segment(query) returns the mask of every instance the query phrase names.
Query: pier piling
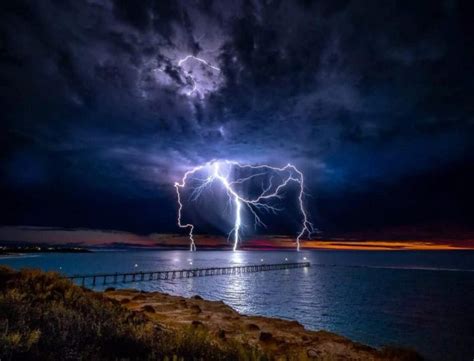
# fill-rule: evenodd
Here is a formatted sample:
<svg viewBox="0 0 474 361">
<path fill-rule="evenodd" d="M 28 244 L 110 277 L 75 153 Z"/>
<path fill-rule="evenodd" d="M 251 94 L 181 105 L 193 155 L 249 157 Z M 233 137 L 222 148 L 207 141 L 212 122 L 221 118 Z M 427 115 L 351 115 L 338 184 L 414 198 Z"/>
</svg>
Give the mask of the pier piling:
<svg viewBox="0 0 474 361">
<path fill-rule="evenodd" d="M 121 276 L 122 283 L 130 282 L 143 281 L 163 280 L 210 276 L 225 275 L 233 275 L 257 272 L 311 267 L 309 262 L 301 262 L 291 263 L 287 262 L 285 263 L 250 265 L 223 267 L 184 269 L 177 270 L 137 272 L 121 273 L 118 272 L 107 274 L 74 275 L 67 278 L 73 281 L 79 281 L 82 286 L 85 286 L 88 280 L 93 287 L 101 280 L 104 285 L 107 283 L 107 278 L 110 277 L 115 284 Z M 126 277 L 131 275 L 131 279 Z"/>
</svg>

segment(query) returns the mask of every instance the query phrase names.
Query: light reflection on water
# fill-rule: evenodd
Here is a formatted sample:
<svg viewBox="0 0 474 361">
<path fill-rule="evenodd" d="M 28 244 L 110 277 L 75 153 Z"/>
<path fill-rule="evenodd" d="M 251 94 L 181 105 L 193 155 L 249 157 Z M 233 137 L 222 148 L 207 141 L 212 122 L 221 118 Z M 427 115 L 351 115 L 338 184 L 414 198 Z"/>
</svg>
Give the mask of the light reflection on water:
<svg viewBox="0 0 474 361">
<path fill-rule="evenodd" d="M 80 273 L 122 272 L 178 269 L 249 264 L 296 262 L 308 260 L 313 265 L 309 268 L 173 280 L 129 283 L 117 287 L 137 288 L 149 291 L 155 290 L 185 296 L 200 295 L 207 299 L 222 300 L 242 313 L 295 319 L 312 329 L 326 329 L 370 345 L 397 344 L 412 347 L 435 360 L 460 360 L 471 359 L 474 354 L 474 313 L 471 308 L 474 303 L 474 252 L 412 252 L 288 251 L 254 251 L 250 252 L 202 251 L 191 253 L 187 251 L 128 251 L 124 252 L 99 252 L 83 254 L 47 254 L 32 257 L 0 259 L 2 263 L 18 268 L 25 266 L 60 271 L 69 275 Z"/>
</svg>

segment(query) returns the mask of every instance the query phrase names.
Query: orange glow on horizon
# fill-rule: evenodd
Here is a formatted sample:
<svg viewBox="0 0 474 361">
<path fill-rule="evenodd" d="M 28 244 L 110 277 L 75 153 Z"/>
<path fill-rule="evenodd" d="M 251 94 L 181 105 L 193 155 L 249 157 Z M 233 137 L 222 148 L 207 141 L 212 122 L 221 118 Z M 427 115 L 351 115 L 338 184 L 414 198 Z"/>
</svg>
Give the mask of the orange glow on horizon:
<svg viewBox="0 0 474 361">
<path fill-rule="evenodd" d="M 304 243 L 303 248 L 310 249 L 336 249 L 343 250 L 474 250 L 474 244 L 471 246 L 459 245 L 455 245 L 448 243 L 439 243 L 423 241 L 356 241 L 358 242 L 350 241 L 345 241 L 343 242 L 339 241 L 335 242 L 329 241 L 308 241 Z"/>
<path fill-rule="evenodd" d="M 474 240 L 409 240 L 405 241 L 395 240 L 347 240 L 340 238 L 336 239 L 303 241 L 301 249 L 309 250 L 313 249 L 330 250 L 358 250 L 381 251 L 392 251 L 415 250 L 419 251 L 426 250 L 437 250 L 441 251 L 454 250 L 474 250 Z M 282 248 L 287 249 L 294 248 L 294 240 L 284 237 L 277 237 L 275 238 L 268 238 L 261 240 L 250 241 L 243 247 L 252 248 Z"/>
<path fill-rule="evenodd" d="M 95 247 L 99 246 L 112 247 L 123 245 L 147 248 L 153 247 L 180 248 L 188 248 L 189 241 L 186 235 L 168 234 L 159 234 L 139 235 L 122 231 L 75 229 L 58 229 L 54 228 L 5 226 L 0 228 L 0 239 L 13 242 L 31 242 L 61 245 L 71 245 L 87 247 Z M 302 249 L 341 250 L 399 251 L 408 250 L 437 250 L 441 251 L 458 250 L 474 250 L 474 239 L 469 236 L 463 239 L 452 239 L 446 238 L 423 240 L 369 240 L 349 238 L 333 238 L 302 241 Z M 241 249 L 295 249 L 295 239 L 287 236 L 275 235 L 252 239 L 248 239 L 241 244 Z M 227 249 L 231 246 L 223 236 L 205 235 L 196 235 L 196 247 Z"/>
</svg>

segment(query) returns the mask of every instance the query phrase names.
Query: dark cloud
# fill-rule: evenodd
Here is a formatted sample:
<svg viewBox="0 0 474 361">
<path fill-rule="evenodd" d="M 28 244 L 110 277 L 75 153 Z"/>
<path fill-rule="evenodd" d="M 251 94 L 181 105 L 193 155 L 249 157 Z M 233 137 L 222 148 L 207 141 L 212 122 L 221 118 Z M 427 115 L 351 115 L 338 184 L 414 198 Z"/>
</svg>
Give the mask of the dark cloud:
<svg viewBox="0 0 474 361">
<path fill-rule="evenodd" d="M 465 164 L 472 164 L 474 51 L 469 42 L 472 37 L 472 4 L 467 1 L 348 1 L 139 1 L 17 1 L 3 3 L 0 15 L 1 169 L 1 192 L 11 213 L 2 221 L 6 224 L 21 224 L 113 227 L 113 218 L 122 219 L 129 208 L 146 222 L 117 221 L 116 227 L 173 231 L 172 183 L 187 167 L 219 157 L 251 162 L 294 163 L 306 172 L 312 212 L 317 222 L 332 228 L 357 227 L 353 219 L 374 219 L 374 210 L 393 202 L 392 221 L 377 218 L 376 224 L 418 222 L 418 217 L 406 217 L 405 185 L 411 176 L 419 186 L 432 178 L 434 170 L 442 175 L 444 192 L 452 195 L 461 178 L 472 179 L 472 173 Z M 439 205 L 453 221 L 466 222 L 452 207 L 471 213 L 473 188 L 461 181 L 465 195 Z M 93 209 L 99 197 L 102 205 L 93 223 L 84 215 Z M 423 205 L 433 194 L 407 192 Z M 53 204 L 37 219 L 35 209 L 38 202 Z M 58 210 L 70 207 L 76 201 L 77 213 L 59 217 Z M 344 198 L 368 200 L 347 210 Z"/>
</svg>

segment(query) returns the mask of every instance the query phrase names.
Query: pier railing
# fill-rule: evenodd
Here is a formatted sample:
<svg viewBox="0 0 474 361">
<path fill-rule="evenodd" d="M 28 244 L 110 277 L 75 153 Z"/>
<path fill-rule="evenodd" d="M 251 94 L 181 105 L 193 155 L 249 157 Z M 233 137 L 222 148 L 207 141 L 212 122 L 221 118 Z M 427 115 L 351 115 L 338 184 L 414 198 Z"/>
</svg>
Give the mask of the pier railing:
<svg viewBox="0 0 474 361">
<path fill-rule="evenodd" d="M 174 270 L 146 271 L 119 273 L 85 274 L 87 275 L 75 275 L 66 277 L 83 285 L 87 283 L 93 286 L 98 284 L 123 283 L 130 282 L 147 281 L 166 280 L 187 278 L 196 277 L 224 275 L 233 275 L 247 273 L 279 270 L 310 267 L 310 262 L 299 262 L 295 263 L 262 264 L 254 265 L 244 265 L 224 267 L 198 268 Z"/>
</svg>

